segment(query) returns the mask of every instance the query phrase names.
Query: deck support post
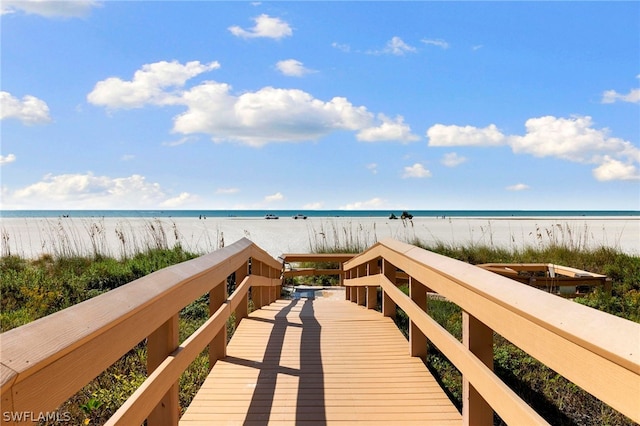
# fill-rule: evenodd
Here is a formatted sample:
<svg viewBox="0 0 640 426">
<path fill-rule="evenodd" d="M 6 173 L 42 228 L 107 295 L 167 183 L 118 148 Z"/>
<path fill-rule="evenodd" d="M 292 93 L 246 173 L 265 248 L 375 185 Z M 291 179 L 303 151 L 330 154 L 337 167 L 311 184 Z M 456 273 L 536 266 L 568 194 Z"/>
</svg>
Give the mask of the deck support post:
<svg viewBox="0 0 640 426">
<path fill-rule="evenodd" d="M 462 315 L 463 337 L 463 344 L 482 362 L 490 369 L 493 370 L 493 330 L 468 313 L 463 311 Z M 493 409 L 476 390 L 463 375 L 463 425 L 468 426 L 491 426 L 493 423 Z"/>
<path fill-rule="evenodd" d="M 220 331 L 209 344 L 209 370 L 211 370 L 216 362 L 226 356 L 227 328 L 223 327 Z M 213 315 L 225 302 L 227 298 L 226 289 L 226 281 L 223 281 L 213 288 L 209 293 L 209 316 Z"/>
<path fill-rule="evenodd" d="M 248 292 L 247 292 L 238 306 L 235 312 L 235 323 L 236 329 L 244 317 L 245 319 L 248 315 Z M 239 286 L 244 279 L 248 274 L 248 262 L 247 260 L 235 273 L 236 286 Z"/>
<path fill-rule="evenodd" d="M 358 286 L 360 287 L 357 287 L 357 304 L 363 307 L 366 303 L 366 287 L 362 286 Z"/>
<path fill-rule="evenodd" d="M 384 316 L 394 318 L 395 320 L 396 314 L 397 306 L 395 302 L 389 297 L 387 293 L 383 291 L 382 298 L 382 312 Z M 385 277 L 391 282 L 395 285 L 396 281 L 396 268 L 387 261 L 383 259 L 382 268 L 382 272 Z"/>
<path fill-rule="evenodd" d="M 179 345 L 178 313 L 170 318 L 156 330 L 147 337 L 147 374 L 153 372 Z M 147 417 L 147 424 L 150 426 L 177 426 L 179 418 L 179 387 L 177 381 L 170 388 Z"/>
<path fill-rule="evenodd" d="M 413 321 L 410 321 L 409 331 L 410 353 L 411 357 L 419 357 L 426 363 L 427 351 L 427 338 L 423 332 L 419 329 Z M 415 304 L 424 311 L 427 312 L 427 289 L 423 284 L 411 277 L 409 277 L 409 287 L 410 297 Z"/>
<path fill-rule="evenodd" d="M 367 297 L 366 305 L 368 309 L 376 309 L 377 305 L 377 294 L 378 286 L 367 286 Z M 376 275 L 380 274 L 380 266 L 379 259 L 375 259 L 367 263 L 367 276 Z"/>
</svg>

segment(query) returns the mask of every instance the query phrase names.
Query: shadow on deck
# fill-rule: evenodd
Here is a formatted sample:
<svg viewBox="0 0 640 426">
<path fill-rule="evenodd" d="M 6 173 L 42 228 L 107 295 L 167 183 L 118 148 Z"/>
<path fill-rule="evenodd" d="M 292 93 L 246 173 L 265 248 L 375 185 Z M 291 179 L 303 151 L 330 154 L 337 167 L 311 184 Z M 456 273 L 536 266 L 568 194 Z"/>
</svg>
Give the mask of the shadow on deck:
<svg viewBox="0 0 640 426">
<path fill-rule="evenodd" d="M 387 424 L 393 422 L 446 425 L 461 424 L 461 416 L 420 360 L 409 356 L 406 341 L 392 321 L 374 312 L 342 300 L 301 298 L 297 300 L 279 300 L 251 314 L 241 322 L 227 349 L 227 357 L 218 361 L 181 420 L 180 425 L 211 424 L 215 422 L 258 425 L 275 424 L 321 424 L 360 421 L 369 424 Z"/>
</svg>

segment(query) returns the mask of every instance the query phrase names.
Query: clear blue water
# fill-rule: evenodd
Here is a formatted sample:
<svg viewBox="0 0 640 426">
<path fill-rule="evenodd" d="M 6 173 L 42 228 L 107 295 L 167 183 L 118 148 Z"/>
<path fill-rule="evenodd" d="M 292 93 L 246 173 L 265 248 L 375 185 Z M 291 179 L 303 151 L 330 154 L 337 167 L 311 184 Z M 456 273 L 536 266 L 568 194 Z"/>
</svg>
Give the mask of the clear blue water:
<svg viewBox="0 0 640 426">
<path fill-rule="evenodd" d="M 403 211 L 381 210 L 0 210 L 0 217 L 4 218 L 55 217 L 128 217 L 132 218 L 187 217 L 197 217 L 204 216 L 213 218 L 234 217 L 262 218 L 267 214 L 274 214 L 283 218 L 292 216 L 301 213 L 309 217 L 387 217 L 392 213 L 399 217 Z M 411 210 L 410 213 L 416 217 L 558 217 L 593 217 L 640 216 L 640 211 L 586 210 Z"/>
</svg>

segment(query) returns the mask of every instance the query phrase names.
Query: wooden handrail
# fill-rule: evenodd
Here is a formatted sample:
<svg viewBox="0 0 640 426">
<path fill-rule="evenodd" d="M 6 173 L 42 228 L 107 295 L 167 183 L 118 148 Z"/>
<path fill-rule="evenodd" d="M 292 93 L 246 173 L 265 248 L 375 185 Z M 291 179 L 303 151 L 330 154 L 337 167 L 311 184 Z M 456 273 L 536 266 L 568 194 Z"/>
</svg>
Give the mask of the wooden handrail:
<svg viewBox="0 0 640 426">
<path fill-rule="evenodd" d="M 472 265 L 393 240 L 384 240 L 342 266 L 346 273 L 347 298 L 355 299 L 349 290 L 352 286 L 375 285 L 375 278 L 369 276 L 365 267 L 381 259 L 408 274 L 411 279 L 446 297 L 450 301 L 461 307 L 463 311 L 571 381 L 635 421 L 640 421 L 640 407 L 638 403 L 640 376 L 640 325 L 546 293 L 524 285 L 513 285 L 513 281 Z M 503 404 L 495 405 L 483 379 L 474 379 L 466 364 L 456 364 L 455 357 L 450 359 L 499 415 L 509 417 L 509 411 Z M 401 303 L 410 318 L 433 343 L 439 338 L 424 320 L 422 310 L 396 297 L 395 303 Z M 383 285 L 383 299 L 398 293 Z M 512 401 L 516 405 L 525 403 Z"/>
<path fill-rule="evenodd" d="M 123 286 L 66 309 L 0 335 L 1 352 L 0 357 L 0 386 L 3 412 L 47 412 L 57 407 L 136 345 L 152 334 L 184 307 L 202 295 L 225 285 L 227 277 L 240 270 L 245 276 L 250 261 L 260 265 L 260 271 L 252 271 L 252 275 L 261 275 L 256 281 L 257 286 L 280 286 L 281 264 L 247 239 L 242 239 L 232 245 L 195 259 L 157 271 Z M 161 363 L 143 386 L 151 392 L 143 404 L 146 410 L 149 404 L 158 402 L 167 385 L 176 381 L 175 373 L 193 354 L 197 355 L 208 342 L 198 351 L 193 350 L 219 331 L 218 326 L 236 309 L 246 311 L 246 292 L 251 285 L 251 279 L 246 279 L 236 291 L 233 298 L 226 301 L 222 314 L 220 309 L 190 338 Z"/>
</svg>

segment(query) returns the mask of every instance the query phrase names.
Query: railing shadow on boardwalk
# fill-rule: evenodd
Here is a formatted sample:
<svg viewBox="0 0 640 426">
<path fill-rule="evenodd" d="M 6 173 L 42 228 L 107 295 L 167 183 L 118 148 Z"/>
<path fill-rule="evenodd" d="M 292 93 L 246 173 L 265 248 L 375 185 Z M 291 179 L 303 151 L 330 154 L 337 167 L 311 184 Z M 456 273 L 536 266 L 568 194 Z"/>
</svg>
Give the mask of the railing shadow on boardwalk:
<svg viewBox="0 0 640 426">
<path fill-rule="evenodd" d="M 296 423 L 312 419 L 321 423 L 326 422 L 326 415 L 322 359 L 320 343 L 321 326 L 315 317 L 313 299 L 308 299 L 293 300 L 276 315 L 265 351 L 262 364 L 248 363 L 233 357 L 227 357 L 225 361 L 260 369 L 255 388 L 245 419 L 245 424 L 257 425 L 269 423 L 275 395 L 278 374 L 284 374 L 298 377 L 298 387 L 296 403 Z M 302 327 L 300 346 L 300 366 L 298 370 L 281 365 L 281 356 L 288 327 Z M 302 306 L 299 314 L 302 324 L 288 322 L 287 317 L 300 303 Z M 256 318 L 247 318 L 242 321 L 265 320 Z"/>
</svg>

